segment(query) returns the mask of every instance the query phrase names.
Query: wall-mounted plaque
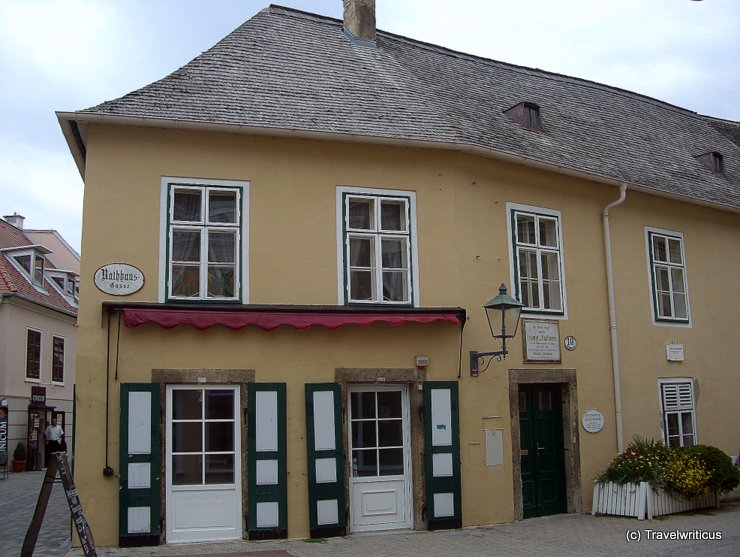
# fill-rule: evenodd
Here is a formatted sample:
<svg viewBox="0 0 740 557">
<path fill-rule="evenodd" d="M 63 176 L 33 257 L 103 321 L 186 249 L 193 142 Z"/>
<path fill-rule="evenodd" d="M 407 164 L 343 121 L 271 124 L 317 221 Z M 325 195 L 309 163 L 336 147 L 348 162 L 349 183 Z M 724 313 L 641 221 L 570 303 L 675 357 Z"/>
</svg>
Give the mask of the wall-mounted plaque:
<svg viewBox="0 0 740 557">
<path fill-rule="evenodd" d="M 561 359 L 559 327 L 558 321 L 523 320 L 523 337 L 524 359 L 525 363 L 552 362 L 560 363 Z"/>
<path fill-rule="evenodd" d="M 124 296 L 132 294 L 140 290 L 144 284 L 144 275 L 139 269 L 131 265 L 122 263 L 112 263 L 101 267 L 95 272 L 94 281 L 97 288 L 103 292 L 111 295 L 120 296 Z"/>
<path fill-rule="evenodd" d="M 590 433 L 595 433 L 600 432 L 604 425 L 604 417 L 599 411 L 595 410 L 589 410 L 583 414 L 582 421 L 582 425 L 585 430 Z"/>
<path fill-rule="evenodd" d="M 666 356 L 668 361 L 677 361 L 681 362 L 684 361 L 684 345 L 675 343 L 666 345 Z"/>
</svg>

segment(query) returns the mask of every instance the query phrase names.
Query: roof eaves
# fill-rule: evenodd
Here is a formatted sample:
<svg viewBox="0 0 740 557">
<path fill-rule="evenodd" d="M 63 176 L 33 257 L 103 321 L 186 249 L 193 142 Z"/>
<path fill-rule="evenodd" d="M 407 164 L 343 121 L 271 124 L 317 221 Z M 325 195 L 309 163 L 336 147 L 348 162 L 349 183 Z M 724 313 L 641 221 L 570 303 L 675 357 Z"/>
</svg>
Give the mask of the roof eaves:
<svg viewBox="0 0 740 557">
<path fill-rule="evenodd" d="M 63 135 L 80 174 L 84 181 L 85 174 L 86 152 L 86 142 L 83 135 L 83 130 L 80 129 L 75 112 L 69 112 L 57 111 L 56 113 Z"/>
<path fill-rule="evenodd" d="M 11 299 L 15 298 L 27 303 L 41 307 L 48 310 L 75 318 L 77 318 L 77 312 L 73 309 L 69 309 L 51 304 L 45 303 L 31 297 L 22 294 L 18 292 L 13 292 L 11 293 L 0 293 L 0 299 L 5 298 Z"/>
<path fill-rule="evenodd" d="M 563 165 L 559 165 L 514 153 L 492 149 L 486 146 L 470 142 L 444 142 L 431 140 L 407 139 L 374 135 L 364 135 L 335 132 L 316 131 L 296 128 L 259 127 L 240 124 L 228 124 L 196 121 L 98 114 L 83 112 L 64 113 L 65 117 L 76 118 L 85 125 L 93 123 L 174 129 L 194 130 L 280 137 L 291 137 L 305 139 L 379 144 L 458 151 L 519 164 L 612 186 L 618 186 L 626 182 L 611 177 Z M 629 182 L 629 189 L 680 201 L 736 213 L 740 213 L 740 207 L 732 204 L 711 201 L 687 195 L 674 194 L 648 185 Z"/>
</svg>

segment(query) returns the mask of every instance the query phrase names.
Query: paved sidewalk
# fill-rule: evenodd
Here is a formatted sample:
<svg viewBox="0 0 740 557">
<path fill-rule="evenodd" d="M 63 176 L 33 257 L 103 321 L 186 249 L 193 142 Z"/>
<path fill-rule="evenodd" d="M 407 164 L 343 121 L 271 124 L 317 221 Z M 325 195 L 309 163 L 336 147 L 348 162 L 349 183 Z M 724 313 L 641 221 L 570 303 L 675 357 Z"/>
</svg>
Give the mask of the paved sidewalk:
<svg viewBox="0 0 740 557">
<path fill-rule="evenodd" d="M 19 557 L 27 530 L 33 516 L 46 471 L 35 472 L 9 473 L 8 479 L 0 479 L 0 520 L 3 524 L 0 528 L 0 557 Z M 35 548 L 34 557 L 63 557 L 70 546 L 70 528 L 71 524 L 70 513 L 61 482 L 58 478 L 53 487 L 40 532 Z"/>
<path fill-rule="evenodd" d="M 722 508 L 682 514 L 651 521 L 609 517 L 594 517 L 583 514 L 558 515 L 505 524 L 448 531 L 357 534 L 343 538 L 335 538 L 319 541 L 291 540 L 282 541 L 210 543 L 122 549 L 98 548 L 99 557 L 140 556 L 166 556 L 291 557 L 446 557 L 459 555 L 466 557 L 529 557 L 540 555 L 551 557 L 621 557 L 640 556 L 663 557 L 738 557 L 740 553 L 740 497 L 723 502 Z M 661 540 L 656 532 L 694 537 L 688 540 Z M 83 553 L 73 549 L 67 557 L 80 557 Z M 639 534 L 641 541 L 627 540 Z"/>
<path fill-rule="evenodd" d="M 736 490 L 731 497 L 723 499 L 721 508 L 681 514 L 650 521 L 609 517 L 594 517 L 583 514 L 558 515 L 505 524 L 448 531 L 404 531 L 393 533 L 357 534 L 346 537 L 315 541 L 299 540 L 182 544 L 140 548 L 96 548 L 100 557 L 206 556 L 253 557 L 440 557 L 459 556 L 472 557 L 529 557 L 542 554 L 551 557 L 629 557 L 633 556 L 668 557 L 738 557 L 740 553 L 740 490 Z M 28 525 L 32 517 L 45 472 L 24 472 L 0 481 L 0 557 L 14 557 L 19 555 Z M 82 557 L 81 549 L 69 549 L 70 514 L 60 482 L 54 485 L 34 557 Z M 692 538 L 681 540 L 659 539 L 657 532 Z M 641 541 L 631 541 L 626 538 L 640 535 Z"/>
</svg>

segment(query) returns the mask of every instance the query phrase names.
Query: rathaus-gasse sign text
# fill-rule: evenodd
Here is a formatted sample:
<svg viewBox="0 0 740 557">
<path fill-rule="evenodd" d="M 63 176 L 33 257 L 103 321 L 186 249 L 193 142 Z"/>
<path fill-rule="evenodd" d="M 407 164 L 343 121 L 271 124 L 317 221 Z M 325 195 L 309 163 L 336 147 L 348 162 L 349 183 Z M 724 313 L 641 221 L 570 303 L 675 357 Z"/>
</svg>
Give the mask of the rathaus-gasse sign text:
<svg viewBox="0 0 740 557">
<path fill-rule="evenodd" d="M 95 272 L 94 281 L 97 288 L 110 295 L 123 296 L 135 293 L 143 287 L 144 283 L 144 275 L 139 269 L 129 264 L 117 263 L 105 265 Z"/>
</svg>

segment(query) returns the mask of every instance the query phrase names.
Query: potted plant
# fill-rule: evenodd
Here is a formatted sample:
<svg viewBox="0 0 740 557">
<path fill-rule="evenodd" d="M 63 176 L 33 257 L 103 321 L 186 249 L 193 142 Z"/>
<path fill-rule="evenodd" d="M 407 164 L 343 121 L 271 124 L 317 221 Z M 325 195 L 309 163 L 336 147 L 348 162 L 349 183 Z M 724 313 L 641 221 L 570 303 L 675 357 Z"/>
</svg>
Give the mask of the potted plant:
<svg viewBox="0 0 740 557">
<path fill-rule="evenodd" d="M 26 448 L 24 442 L 18 442 L 15 449 L 13 454 L 12 467 L 13 472 L 21 472 L 25 470 L 26 466 Z"/>
<path fill-rule="evenodd" d="M 657 441 L 636 437 L 626 450 L 615 457 L 595 481 L 592 514 L 604 514 L 624 516 L 634 516 L 640 519 L 718 505 L 720 493 L 730 491 L 740 483 L 740 473 L 733 467 L 731 458 L 715 447 L 702 445 L 669 449 Z"/>
</svg>

